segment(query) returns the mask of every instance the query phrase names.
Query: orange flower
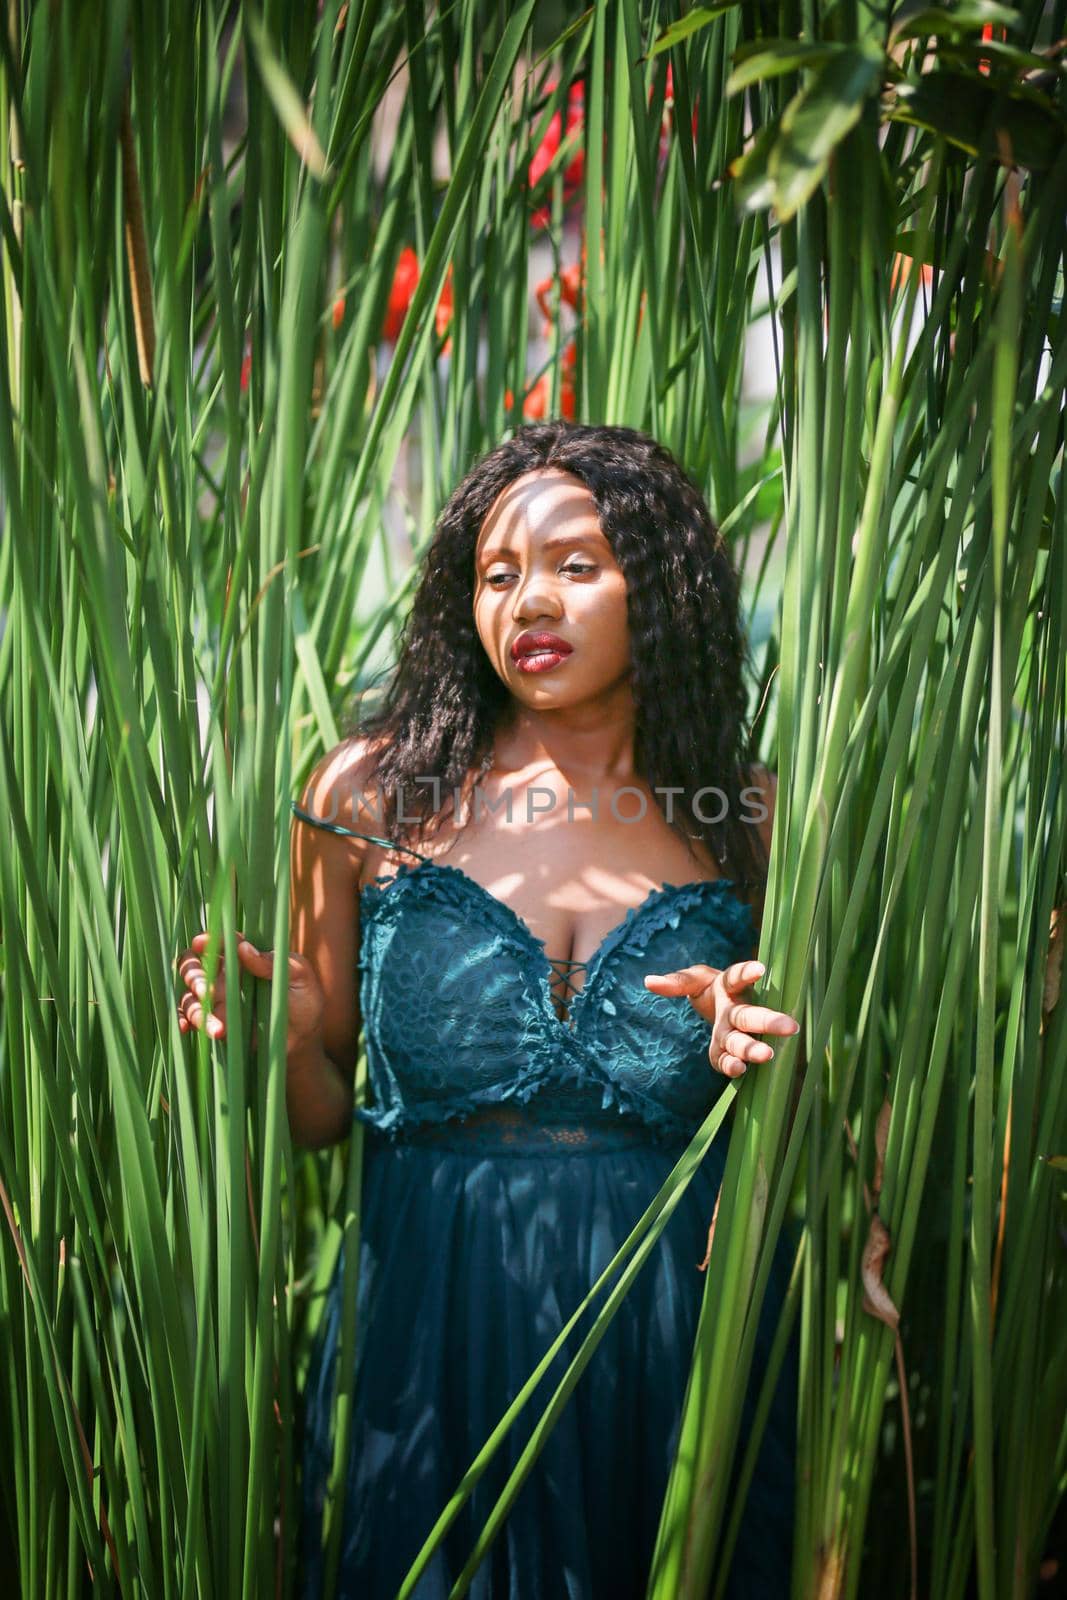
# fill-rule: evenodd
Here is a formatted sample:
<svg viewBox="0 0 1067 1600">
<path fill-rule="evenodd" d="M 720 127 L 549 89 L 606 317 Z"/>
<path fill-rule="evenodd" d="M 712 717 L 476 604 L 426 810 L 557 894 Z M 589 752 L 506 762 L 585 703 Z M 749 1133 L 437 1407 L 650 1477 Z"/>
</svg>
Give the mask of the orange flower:
<svg viewBox="0 0 1067 1600">
<path fill-rule="evenodd" d="M 573 420 L 576 413 L 576 392 L 574 378 L 574 371 L 576 363 L 576 345 L 572 339 L 561 351 L 560 414 L 568 420 Z M 552 374 L 544 373 L 535 383 L 523 400 L 523 417 L 528 420 L 542 420 L 546 415 L 551 393 Z M 510 411 L 515 403 L 510 388 L 505 395 L 505 406 Z"/>
<path fill-rule="evenodd" d="M 335 299 L 332 311 L 332 324 L 334 331 L 338 331 L 343 323 L 345 311 L 345 296 L 340 295 Z"/>
<path fill-rule="evenodd" d="M 567 305 L 577 313 L 579 308 L 585 265 L 584 243 L 581 261 L 565 267 L 559 275 L 560 295 L 560 303 Z M 544 317 L 543 331 L 546 335 L 551 331 L 553 312 L 548 298 L 556 281 L 552 275 L 539 282 L 535 289 L 535 297 Z"/>
<path fill-rule="evenodd" d="M 908 255 L 897 253 L 894 257 L 892 266 L 890 287 L 891 291 L 895 290 L 899 287 L 916 265 L 915 259 Z M 933 269 L 931 263 L 920 263 L 920 271 L 923 282 L 928 284 L 932 282 L 933 276 Z"/>
<path fill-rule="evenodd" d="M 444 283 L 435 312 L 435 330 L 439 338 L 445 333 L 452 319 L 453 307 L 452 266 L 450 262 Z M 450 336 L 443 345 L 442 354 L 447 355 L 451 353 L 452 341 Z"/>
</svg>

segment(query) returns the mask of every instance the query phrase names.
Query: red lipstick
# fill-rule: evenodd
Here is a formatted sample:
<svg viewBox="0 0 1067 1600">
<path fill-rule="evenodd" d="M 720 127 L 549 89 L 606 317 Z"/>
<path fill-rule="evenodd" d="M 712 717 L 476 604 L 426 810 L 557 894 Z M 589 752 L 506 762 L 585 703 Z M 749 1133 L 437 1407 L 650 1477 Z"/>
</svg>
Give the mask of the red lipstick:
<svg viewBox="0 0 1067 1600">
<path fill-rule="evenodd" d="M 549 670 L 558 665 L 571 653 L 573 647 L 558 635 L 543 631 L 525 631 L 513 642 L 510 652 L 512 658 L 522 672 L 540 672 Z"/>
</svg>

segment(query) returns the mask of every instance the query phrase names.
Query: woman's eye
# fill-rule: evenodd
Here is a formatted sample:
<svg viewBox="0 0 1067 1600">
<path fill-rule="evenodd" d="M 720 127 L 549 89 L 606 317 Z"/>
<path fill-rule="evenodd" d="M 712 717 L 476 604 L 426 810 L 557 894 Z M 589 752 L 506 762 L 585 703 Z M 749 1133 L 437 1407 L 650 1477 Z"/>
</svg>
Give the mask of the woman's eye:
<svg viewBox="0 0 1067 1600">
<path fill-rule="evenodd" d="M 582 575 L 596 570 L 594 564 L 575 562 L 570 562 L 559 569 L 562 571 L 575 573 Z M 487 575 L 485 581 L 489 586 L 497 587 L 515 575 L 510 573 L 492 573 Z"/>
</svg>

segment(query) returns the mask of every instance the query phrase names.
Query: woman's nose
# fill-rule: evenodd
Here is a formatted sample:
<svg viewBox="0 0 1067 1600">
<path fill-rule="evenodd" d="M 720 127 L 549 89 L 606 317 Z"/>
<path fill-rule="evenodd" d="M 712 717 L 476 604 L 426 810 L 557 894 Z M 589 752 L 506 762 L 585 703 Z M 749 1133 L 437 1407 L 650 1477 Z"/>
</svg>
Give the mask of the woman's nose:
<svg viewBox="0 0 1067 1600">
<path fill-rule="evenodd" d="M 559 618 L 560 606 L 551 584 L 543 575 L 532 574 L 524 583 L 520 582 L 514 597 L 514 615 L 517 620 L 530 621 L 543 617 Z"/>
</svg>

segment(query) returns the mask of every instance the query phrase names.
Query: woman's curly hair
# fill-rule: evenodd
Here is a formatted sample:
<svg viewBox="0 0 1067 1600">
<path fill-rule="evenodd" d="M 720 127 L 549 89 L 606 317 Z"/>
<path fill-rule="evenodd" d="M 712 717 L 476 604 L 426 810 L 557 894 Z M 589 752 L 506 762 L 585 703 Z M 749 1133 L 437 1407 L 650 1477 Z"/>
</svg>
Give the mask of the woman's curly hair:
<svg viewBox="0 0 1067 1600">
<path fill-rule="evenodd" d="M 650 787 L 676 790 L 671 824 L 683 838 L 701 838 L 733 881 L 754 888 L 765 885 L 767 862 L 753 814 L 742 813 L 743 763 L 747 742 L 745 677 L 751 663 L 739 610 L 739 583 L 729 553 L 699 492 L 667 449 L 633 428 L 554 422 L 523 426 L 470 469 L 443 508 L 401 636 L 398 663 L 379 706 L 348 730 L 381 745 L 373 777 L 386 833 L 398 837 L 398 796 L 419 837 L 424 832 L 434 801 L 433 775 L 449 796 L 492 769 L 496 725 L 513 700 L 482 647 L 474 619 L 475 550 L 480 530 L 498 495 L 516 479 L 536 469 L 562 469 L 582 481 L 595 501 L 600 527 L 625 578 L 635 712 L 634 765 Z M 716 791 L 692 804 L 697 791 L 713 786 Z"/>
</svg>

